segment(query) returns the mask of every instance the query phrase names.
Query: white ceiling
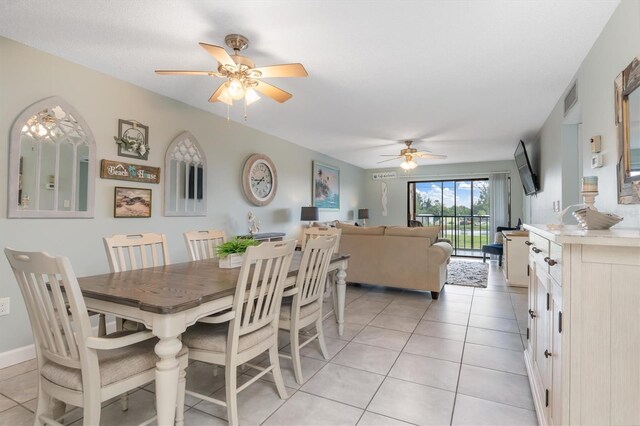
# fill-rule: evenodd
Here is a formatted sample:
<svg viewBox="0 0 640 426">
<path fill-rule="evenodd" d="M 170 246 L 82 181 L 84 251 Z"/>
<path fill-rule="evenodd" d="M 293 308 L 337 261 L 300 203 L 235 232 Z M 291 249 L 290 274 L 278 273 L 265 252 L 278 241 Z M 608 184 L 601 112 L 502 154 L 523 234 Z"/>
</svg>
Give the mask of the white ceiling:
<svg viewBox="0 0 640 426">
<path fill-rule="evenodd" d="M 538 132 L 620 0 L 386 1 L 325 0 L 321 1 L 75 0 L 3 0 L 0 4 L 0 35 L 26 44 L 224 117 L 228 114 L 225 106 L 206 102 L 220 82 L 201 76 L 157 76 L 153 69 L 215 69 L 214 59 L 196 44 L 201 41 L 223 46 L 226 33 L 241 33 L 250 39 L 250 47 L 243 53 L 253 59 L 257 66 L 295 62 L 303 62 L 310 76 L 302 79 L 272 79 L 268 81 L 294 94 L 293 98 L 283 105 L 266 98 L 249 107 L 247 125 L 364 168 L 376 168 L 381 154 L 393 154 L 403 146 L 397 140 L 409 138 L 422 139 L 415 147 L 449 155 L 447 160 L 420 160 L 420 164 L 471 162 L 511 158 L 518 139 L 529 139 Z M 231 108 L 231 120 L 243 122 L 242 105 Z"/>
</svg>

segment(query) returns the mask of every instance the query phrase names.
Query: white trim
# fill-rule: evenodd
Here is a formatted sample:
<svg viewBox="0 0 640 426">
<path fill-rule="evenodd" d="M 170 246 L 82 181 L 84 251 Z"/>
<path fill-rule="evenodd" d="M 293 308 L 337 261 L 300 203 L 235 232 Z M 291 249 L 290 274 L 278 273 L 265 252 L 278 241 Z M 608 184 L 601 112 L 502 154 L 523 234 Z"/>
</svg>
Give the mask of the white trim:
<svg viewBox="0 0 640 426">
<path fill-rule="evenodd" d="M 35 358 L 35 346 L 32 344 L 17 348 L 4 352 L 0 353 L 0 369 L 12 366 Z"/>
<path fill-rule="evenodd" d="M 4 352 L 0 352 L 0 369 L 12 366 L 35 358 L 36 356 L 34 343 L 25 346 L 9 350 Z M 107 333 L 115 332 L 115 319 L 106 323 Z M 93 331 L 97 334 L 98 327 L 97 325 L 93 327 Z"/>
</svg>

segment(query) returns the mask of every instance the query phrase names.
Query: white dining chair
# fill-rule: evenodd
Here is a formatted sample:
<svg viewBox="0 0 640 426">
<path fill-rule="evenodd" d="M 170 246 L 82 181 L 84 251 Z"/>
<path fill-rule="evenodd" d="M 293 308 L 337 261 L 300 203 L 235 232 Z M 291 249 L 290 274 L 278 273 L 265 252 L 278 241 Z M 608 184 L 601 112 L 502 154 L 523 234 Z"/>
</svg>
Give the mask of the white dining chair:
<svg viewBox="0 0 640 426">
<path fill-rule="evenodd" d="M 153 351 L 157 340 L 149 331 L 138 332 L 124 331 L 103 337 L 93 336 L 90 321 L 79 285 L 70 263 L 66 257 L 54 257 L 45 253 L 16 251 L 6 248 L 5 253 L 13 271 L 24 299 L 32 329 L 37 356 L 39 389 L 35 421 L 36 425 L 52 424 L 59 425 L 66 404 L 83 408 L 83 425 L 99 425 L 102 402 L 154 381 L 156 363 L 160 360 Z M 185 380 L 185 369 L 188 363 L 188 349 L 184 346 L 178 355 L 180 365 L 178 398 L 176 410 L 176 424 L 183 424 Z"/>
<path fill-rule="evenodd" d="M 334 253 L 339 252 L 339 247 L 342 229 L 331 227 L 311 227 L 303 229 L 303 236 L 301 245 L 301 249 L 304 250 L 306 246 L 306 242 L 312 239 L 322 236 L 336 236 L 337 238 L 334 249 Z M 327 284 L 325 287 L 325 297 L 331 297 L 331 300 L 334 312 L 337 312 L 337 307 L 338 303 L 337 298 L 337 294 L 335 290 L 336 271 L 328 272 L 327 279 Z"/>
<path fill-rule="evenodd" d="M 249 247 L 245 253 L 237 283 L 231 311 L 224 314 L 228 322 L 219 324 L 220 317 L 215 319 L 216 323 L 210 324 L 200 322 L 186 330 L 182 338 L 183 344 L 189 347 L 190 359 L 225 367 L 226 402 L 203 394 L 187 391 L 187 394 L 215 404 L 227 407 L 228 423 L 234 426 L 238 424 L 237 394 L 266 374 L 272 372 L 279 395 L 283 400 L 287 397 L 278 357 L 278 323 L 283 291 L 296 243 L 294 240 L 275 242 L 265 242 L 258 246 Z M 246 364 L 261 371 L 241 386 L 237 387 L 237 367 Z M 270 365 L 264 368 L 247 363 L 265 351 L 269 352 Z"/>
<path fill-rule="evenodd" d="M 170 264 L 168 247 L 165 235 L 156 233 L 143 233 L 139 234 L 121 234 L 103 238 L 104 243 L 111 272 L 119 272 L 143 268 L 166 265 Z"/>
<path fill-rule="evenodd" d="M 211 259 L 217 257 L 216 247 L 226 241 L 225 231 L 212 229 L 211 230 L 191 231 L 184 232 L 184 237 L 190 259 L 193 261 Z"/>
<path fill-rule="evenodd" d="M 289 331 L 291 355 L 296 382 L 301 385 L 304 381 L 302 373 L 300 351 L 304 346 L 317 339 L 324 359 L 329 358 L 324 337 L 323 327 L 322 302 L 329 264 L 336 246 L 337 235 L 312 238 L 306 243 L 296 281 L 295 287 L 284 292 L 284 298 L 280 313 L 279 329 Z M 315 323 L 316 333 L 303 342 L 300 342 L 300 331 Z M 282 353 L 281 356 L 289 357 Z"/>
<path fill-rule="evenodd" d="M 304 228 L 303 232 L 303 236 L 301 244 L 301 249 L 304 250 L 308 241 L 315 238 L 323 236 L 336 236 L 336 241 L 335 245 L 334 252 L 339 252 L 339 246 L 342 229 L 335 228 L 331 227 L 311 227 L 309 228 Z"/>
</svg>

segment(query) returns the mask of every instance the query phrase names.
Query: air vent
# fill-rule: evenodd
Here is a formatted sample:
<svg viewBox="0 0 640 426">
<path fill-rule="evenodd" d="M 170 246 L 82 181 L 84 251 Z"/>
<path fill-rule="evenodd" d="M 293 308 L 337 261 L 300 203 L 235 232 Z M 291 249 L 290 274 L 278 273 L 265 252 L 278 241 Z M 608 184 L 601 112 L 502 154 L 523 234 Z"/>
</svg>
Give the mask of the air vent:
<svg viewBox="0 0 640 426">
<path fill-rule="evenodd" d="M 568 92 L 564 99 L 564 116 L 566 116 L 571 109 L 577 102 L 577 82 L 574 82 L 574 83 Z"/>
</svg>

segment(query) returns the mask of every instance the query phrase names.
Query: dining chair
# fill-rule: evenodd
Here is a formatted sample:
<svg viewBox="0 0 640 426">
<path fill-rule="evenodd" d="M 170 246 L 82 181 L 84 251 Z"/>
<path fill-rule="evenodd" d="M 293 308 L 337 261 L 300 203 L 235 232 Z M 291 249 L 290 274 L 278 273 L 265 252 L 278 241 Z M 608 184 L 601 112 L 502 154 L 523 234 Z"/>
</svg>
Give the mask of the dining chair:
<svg viewBox="0 0 640 426">
<path fill-rule="evenodd" d="M 165 265 L 170 263 L 168 248 L 165 235 L 156 233 L 143 233 L 139 234 L 118 234 L 103 238 L 110 269 L 113 273 Z M 116 329 L 121 330 L 125 328 L 143 330 L 143 326 L 133 321 L 116 318 Z"/>
<path fill-rule="evenodd" d="M 303 236 L 301 244 L 301 249 L 304 250 L 307 242 L 311 239 L 317 238 L 321 236 L 337 236 L 336 245 L 334 249 L 335 253 L 339 251 L 339 246 L 342 229 L 335 228 L 331 227 L 312 227 L 303 229 Z"/>
<path fill-rule="evenodd" d="M 217 257 L 216 247 L 226 241 L 226 236 L 223 230 L 213 230 L 189 231 L 183 233 L 190 259 L 193 261 L 210 259 Z"/>
<path fill-rule="evenodd" d="M 66 404 L 83 408 L 83 425 L 99 425 L 102 402 L 154 381 L 156 364 L 159 360 L 153 349 L 157 341 L 150 331 L 137 332 L 122 331 L 103 337 L 93 336 L 90 320 L 80 288 L 70 263 L 66 257 L 54 257 L 45 253 L 17 251 L 7 248 L 5 254 L 14 273 L 23 297 L 31 324 L 37 356 L 39 389 L 35 425 L 53 424 L 60 425 Z M 176 424 L 183 424 L 185 380 L 185 369 L 188 363 L 188 350 L 185 345 L 178 354 L 180 365 L 178 397 L 176 409 Z"/>
<path fill-rule="evenodd" d="M 225 367 L 226 401 L 190 391 L 186 394 L 226 407 L 229 425 L 238 425 L 237 394 L 266 374 L 272 372 L 280 398 L 286 400 L 287 396 L 280 368 L 278 353 L 278 323 L 284 286 L 296 244 L 295 240 L 275 242 L 265 242 L 258 246 L 252 246 L 247 249 L 239 274 L 232 304 L 232 310 L 224 314 L 228 323 L 218 323 L 220 318 L 216 318 L 216 323 L 210 324 L 199 322 L 185 331 L 182 336 L 182 343 L 189 347 L 189 359 Z M 250 367 L 262 371 L 241 386 L 237 387 L 237 367 L 246 363 Z M 265 351 L 269 353 L 270 366 L 264 368 L 247 363 Z"/>
<path fill-rule="evenodd" d="M 296 382 L 302 385 L 303 379 L 301 364 L 300 350 L 317 338 L 323 357 L 329 359 L 323 332 L 322 298 L 327 277 L 328 267 L 334 251 L 338 236 L 332 236 L 320 237 L 307 241 L 298 273 L 295 287 L 284 292 L 280 316 L 279 329 L 290 331 L 290 340 L 291 356 Z M 300 342 L 300 331 L 315 323 L 316 333 L 303 342 Z M 284 353 L 279 356 L 288 357 Z"/>
<path fill-rule="evenodd" d="M 306 246 L 307 241 L 323 236 L 335 236 L 337 237 L 334 250 L 335 253 L 339 252 L 339 247 L 342 229 L 331 227 L 312 227 L 308 228 L 304 228 L 303 235 L 301 246 L 301 249 L 304 250 Z M 337 295 L 335 289 L 336 271 L 330 271 L 327 276 L 327 284 L 325 288 L 327 298 L 331 297 L 331 300 L 334 312 L 337 312 L 337 304 L 338 306 Z"/>
<path fill-rule="evenodd" d="M 120 272 L 124 271 L 170 264 L 168 247 L 165 235 L 156 233 L 142 233 L 140 234 L 121 234 L 103 238 L 104 243 L 111 272 Z M 160 261 L 160 254 L 162 258 Z"/>
</svg>

